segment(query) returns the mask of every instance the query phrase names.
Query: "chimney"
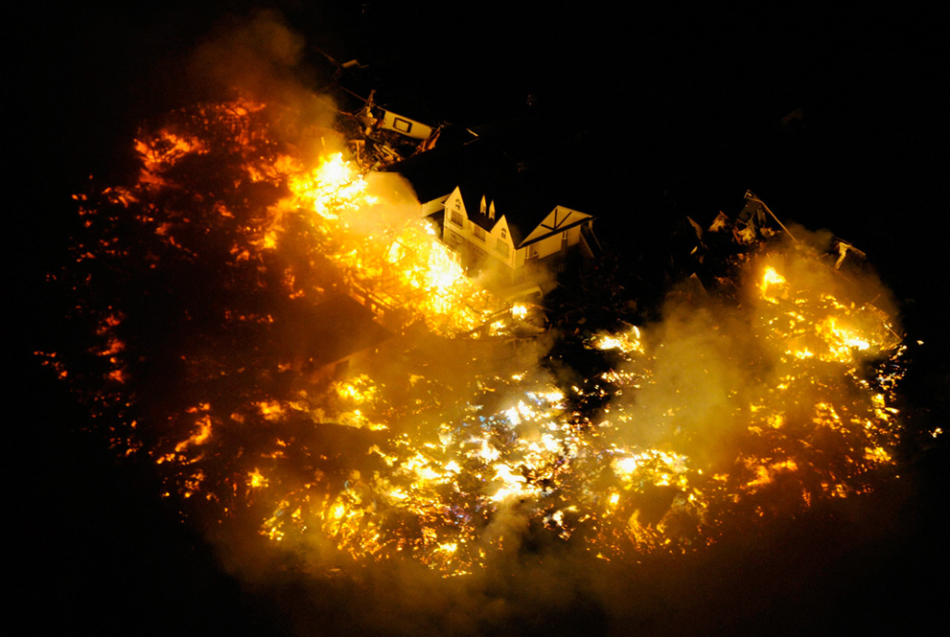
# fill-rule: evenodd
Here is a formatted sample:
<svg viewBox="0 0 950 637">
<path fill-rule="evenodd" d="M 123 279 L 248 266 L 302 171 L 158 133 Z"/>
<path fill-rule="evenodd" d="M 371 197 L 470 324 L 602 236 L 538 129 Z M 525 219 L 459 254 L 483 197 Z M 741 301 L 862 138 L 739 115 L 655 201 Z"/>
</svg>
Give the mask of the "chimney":
<svg viewBox="0 0 950 637">
<path fill-rule="evenodd" d="M 485 195 L 481 198 L 480 207 L 480 214 L 484 215 L 486 212 L 486 200 Z"/>
<path fill-rule="evenodd" d="M 489 218 L 493 220 L 495 219 L 495 207 L 493 199 L 490 204 L 489 211 Z M 484 202 L 484 197 L 483 200 Z"/>
</svg>

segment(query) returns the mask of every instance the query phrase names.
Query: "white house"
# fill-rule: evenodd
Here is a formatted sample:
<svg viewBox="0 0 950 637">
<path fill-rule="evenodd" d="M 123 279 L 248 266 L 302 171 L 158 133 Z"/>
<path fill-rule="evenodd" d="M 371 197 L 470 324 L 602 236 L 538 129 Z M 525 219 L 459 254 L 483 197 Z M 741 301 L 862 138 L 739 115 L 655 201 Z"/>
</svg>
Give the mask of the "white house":
<svg viewBox="0 0 950 637">
<path fill-rule="evenodd" d="M 441 237 L 443 242 L 461 254 L 463 264 L 471 270 L 478 270 L 490 263 L 502 266 L 501 271 L 512 281 L 518 281 L 542 263 L 562 270 L 570 254 L 578 254 L 591 259 L 600 249 L 592 228 L 594 216 L 558 204 L 551 208 L 539 203 L 519 203 L 507 208 L 501 203 L 497 208 L 494 199 L 484 193 L 464 192 L 458 185 L 451 193 L 423 204 L 423 212 L 437 219 L 441 217 Z"/>
</svg>

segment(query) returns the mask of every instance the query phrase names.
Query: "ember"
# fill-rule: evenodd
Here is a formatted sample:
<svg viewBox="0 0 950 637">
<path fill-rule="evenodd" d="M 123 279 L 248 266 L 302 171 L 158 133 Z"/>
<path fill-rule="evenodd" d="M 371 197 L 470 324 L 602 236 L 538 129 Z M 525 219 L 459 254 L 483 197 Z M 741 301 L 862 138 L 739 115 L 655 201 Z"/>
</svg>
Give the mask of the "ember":
<svg viewBox="0 0 950 637">
<path fill-rule="evenodd" d="M 947 368 L 940 202 L 946 201 L 946 102 L 938 87 L 942 19 L 920 11 L 858 16 L 828 8 L 639 8 L 634 19 L 580 6 L 453 7 L 301 2 L 224 18 L 213 5 L 66 8 L 20 22 L 23 91 L 15 91 L 11 219 L 16 240 L 10 313 L 25 320 L 10 338 L 32 356 L 15 357 L 14 493 L 9 515 L 25 522 L 14 560 L 18 609 L 39 632 L 351 635 L 522 635 L 926 633 L 943 601 L 939 556 L 945 553 Z M 549 276 L 523 282 L 537 263 Z M 530 244 L 531 228 L 551 234 Z"/>
<path fill-rule="evenodd" d="M 136 183 L 78 197 L 88 233 L 76 245 L 78 316 L 96 324 L 86 355 L 99 362 L 99 376 L 84 378 L 87 399 L 116 425 L 112 441 L 118 452 L 151 456 L 184 513 L 204 523 L 253 524 L 260 536 L 297 551 L 319 551 L 315 562 L 414 559 L 447 576 L 471 573 L 518 541 L 499 520 L 518 516 L 534 529 L 604 559 L 694 551 L 716 542 L 725 533 L 792 514 L 820 500 L 867 492 L 893 460 L 900 429 L 894 404 L 904 348 L 890 309 L 869 296 L 859 272 L 842 274 L 834 257 L 799 241 L 757 238 L 751 225 L 735 236 L 752 245 L 720 266 L 737 286 L 699 300 L 688 292 L 671 296 L 663 323 L 596 334 L 585 346 L 603 354 L 608 370 L 566 387 L 547 371 L 540 338 L 511 338 L 533 314 L 525 304 L 507 305 L 465 275 L 455 255 L 407 205 L 399 185 L 360 170 L 339 151 L 310 162 L 269 139 L 265 104 L 240 101 L 178 111 L 164 128 L 135 142 L 143 166 Z M 69 363 L 49 354 L 63 377 L 73 378 Z M 712 231 L 728 231 L 720 218 Z"/>
</svg>

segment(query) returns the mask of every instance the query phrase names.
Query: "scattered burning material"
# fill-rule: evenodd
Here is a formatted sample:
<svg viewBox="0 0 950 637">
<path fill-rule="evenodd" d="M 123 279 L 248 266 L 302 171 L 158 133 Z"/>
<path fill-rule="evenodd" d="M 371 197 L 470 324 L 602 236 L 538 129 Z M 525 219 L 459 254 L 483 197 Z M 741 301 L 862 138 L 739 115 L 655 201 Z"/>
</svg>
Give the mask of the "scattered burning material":
<svg viewBox="0 0 950 637">
<path fill-rule="evenodd" d="M 441 126 L 435 128 L 392 112 L 377 105 L 374 98 L 375 90 L 372 90 L 359 111 L 355 113 L 343 113 L 342 123 L 348 124 L 347 131 L 351 146 L 354 150 L 357 163 L 368 169 L 381 169 L 404 160 L 408 157 L 428 151 L 435 147 L 442 130 Z"/>
<path fill-rule="evenodd" d="M 903 342 L 881 289 L 810 243 L 755 235 L 720 218 L 709 232 L 733 231 L 735 249 L 717 264 L 716 286 L 676 288 L 667 301 L 663 322 L 597 333 L 582 344 L 602 362 L 597 373 L 562 375 L 544 353 L 554 335 L 518 339 L 540 309 L 504 303 L 466 276 L 453 252 L 439 242 L 396 183 L 360 170 L 340 152 L 327 152 L 312 161 L 271 139 L 265 104 L 239 101 L 176 111 L 162 128 L 135 142 L 142 167 L 134 183 L 76 197 L 87 230 L 74 246 L 75 265 L 63 277 L 75 291 L 74 321 L 89 328 L 84 348 L 42 354 L 63 378 L 71 380 L 105 424 L 117 452 L 151 459 L 184 513 L 202 526 L 242 528 L 323 568 L 400 559 L 419 561 L 445 576 L 471 574 L 532 536 L 609 560 L 700 550 L 727 535 L 794 514 L 816 501 L 869 492 L 892 466 L 900 429 L 895 405 Z"/>
</svg>

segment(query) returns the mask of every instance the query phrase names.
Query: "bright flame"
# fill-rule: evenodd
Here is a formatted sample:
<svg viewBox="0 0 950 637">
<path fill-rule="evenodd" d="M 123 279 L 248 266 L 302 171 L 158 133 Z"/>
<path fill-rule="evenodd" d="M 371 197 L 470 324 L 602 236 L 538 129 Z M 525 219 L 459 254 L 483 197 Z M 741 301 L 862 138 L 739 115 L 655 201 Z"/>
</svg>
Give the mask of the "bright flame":
<svg viewBox="0 0 950 637">
<path fill-rule="evenodd" d="M 588 337 L 584 344 L 603 364 L 592 378 L 553 382 L 548 373 L 519 355 L 516 325 L 530 315 L 527 305 L 507 306 L 466 276 L 455 253 L 437 240 L 428 221 L 377 213 L 389 203 L 372 191 L 364 172 L 340 152 L 322 158 L 313 169 L 269 139 L 263 105 L 242 102 L 179 113 L 178 134 L 164 131 L 135 143 L 143 165 L 138 183 L 77 200 L 94 240 L 75 246 L 77 271 L 105 260 L 117 275 L 136 268 L 155 276 L 207 266 L 195 280 L 161 280 L 160 292 L 198 282 L 195 302 L 166 324 L 185 337 L 139 352 L 143 318 L 120 297 L 84 310 L 95 315 L 95 346 L 88 349 L 104 385 L 91 392 L 94 409 L 131 425 L 112 438 L 117 449 L 148 452 L 188 512 L 221 521 L 249 515 L 264 538 L 303 552 L 317 545 L 356 561 L 410 557 L 451 576 L 485 566 L 490 551 L 506 549 L 489 531 L 495 520 L 518 515 L 604 559 L 654 552 L 681 553 L 713 544 L 724 534 L 726 521 L 792 513 L 820 498 L 838 498 L 869 491 L 874 470 L 893 465 L 898 426 L 895 393 L 903 348 L 888 315 L 872 304 L 847 299 L 847 289 L 815 285 L 786 266 L 768 243 L 746 261 L 740 316 L 752 349 L 780 353 L 769 365 L 749 366 L 763 385 L 729 389 L 728 402 L 682 381 L 683 391 L 669 407 L 649 413 L 635 400 L 657 386 L 656 369 L 664 342 L 634 325 Z M 325 364 L 315 362 L 324 343 L 310 333 L 313 315 L 332 292 L 348 293 L 394 334 L 391 345 Z M 717 407 L 745 401 L 724 416 L 738 425 L 733 456 L 712 460 L 695 451 L 704 433 L 688 420 L 687 403 L 709 399 Z M 834 270 L 820 255 L 800 246 L 794 257 L 817 271 Z M 196 165 L 217 178 L 210 193 L 195 191 Z M 41 354 L 62 378 L 77 377 L 55 353 Z M 159 400 L 146 398 L 158 378 L 172 386 Z M 445 363 L 467 355 L 464 375 Z M 143 244 L 124 245 L 121 238 L 134 236 Z"/>
</svg>

